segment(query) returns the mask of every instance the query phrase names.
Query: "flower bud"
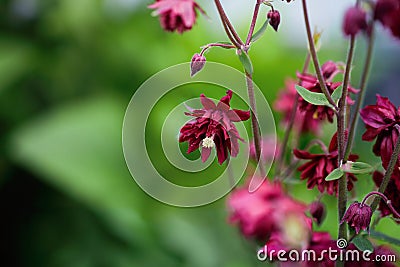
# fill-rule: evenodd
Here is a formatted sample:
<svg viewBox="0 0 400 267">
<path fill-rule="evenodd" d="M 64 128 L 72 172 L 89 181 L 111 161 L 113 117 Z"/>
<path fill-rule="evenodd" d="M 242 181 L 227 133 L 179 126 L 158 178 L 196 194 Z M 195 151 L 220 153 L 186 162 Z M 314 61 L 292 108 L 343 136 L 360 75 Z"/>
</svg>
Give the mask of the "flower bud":
<svg viewBox="0 0 400 267">
<path fill-rule="evenodd" d="M 355 203 L 351 204 L 345 213 L 341 221 L 341 224 L 345 222 L 347 222 L 350 226 L 355 228 L 357 235 L 361 229 L 364 230 L 368 230 L 369 232 L 369 227 L 371 220 L 372 214 L 372 210 L 370 206 L 369 205 L 357 202 L 353 202 Z"/>
<path fill-rule="evenodd" d="M 267 15 L 267 17 L 269 20 L 269 24 L 273 27 L 275 31 L 277 31 L 280 23 L 280 14 L 278 10 L 270 10 Z"/>
<path fill-rule="evenodd" d="M 360 32 L 362 30 L 366 30 L 367 28 L 366 12 L 360 8 L 358 7 L 350 7 L 346 12 L 344 17 L 343 26 L 343 31 L 345 35 L 350 36 L 354 36 Z"/>
<path fill-rule="evenodd" d="M 309 209 L 310 213 L 312 217 L 317 223 L 319 225 L 322 223 L 326 216 L 326 209 L 325 205 L 321 202 L 319 201 L 315 201 L 310 204 Z"/>
<path fill-rule="evenodd" d="M 203 68 L 206 62 L 206 58 L 202 55 L 195 53 L 191 60 L 190 70 L 191 68 L 191 75 L 192 77 Z"/>
</svg>

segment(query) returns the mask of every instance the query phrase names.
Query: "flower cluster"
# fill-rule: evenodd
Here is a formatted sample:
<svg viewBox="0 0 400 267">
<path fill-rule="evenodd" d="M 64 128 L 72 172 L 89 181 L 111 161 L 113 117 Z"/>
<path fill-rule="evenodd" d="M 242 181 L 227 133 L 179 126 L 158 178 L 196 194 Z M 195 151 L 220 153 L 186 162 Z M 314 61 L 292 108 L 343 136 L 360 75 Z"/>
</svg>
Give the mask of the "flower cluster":
<svg viewBox="0 0 400 267">
<path fill-rule="evenodd" d="M 265 180 L 260 187 L 254 192 L 250 193 L 246 187 L 235 189 L 228 199 L 228 206 L 231 213 L 229 222 L 238 224 L 244 236 L 251 237 L 261 240 L 266 240 L 273 236 L 277 237 L 288 246 L 298 248 L 303 248 L 309 241 L 311 230 L 311 219 L 306 216 L 307 205 L 293 199 L 284 192 L 280 183 L 272 183 Z"/>
<path fill-rule="evenodd" d="M 309 160 L 298 168 L 298 170 L 301 171 L 301 179 L 307 179 L 307 187 L 310 189 L 316 186 L 321 193 L 326 192 L 331 195 L 336 195 L 338 191 L 338 180 L 326 181 L 325 179 L 334 169 L 338 168 L 338 160 L 337 133 L 332 138 L 330 143 L 329 150 L 319 154 L 313 154 L 307 151 L 303 150 L 295 149 L 294 154 L 297 158 L 302 159 Z M 347 187 L 350 192 L 353 188 L 353 182 L 357 181 L 356 177 L 352 174 L 346 174 L 348 182 Z M 349 156 L 349 161 L 356 161 L 359 157 L 353 154 Z"/>
<path fill-rule="evenodd" d="M 303 112 L 310 114 L 316 119 L 323 120 L 327 119 L 331 124 L 333 121 L 334 113 L 333 109 L 327 106 L 315 105 L 308 102 L 301 97 L 299 97 L 299 109 Z M 322 72 L 328 92 L 331 94 L 340 86 L 342 85 L 342 82 L 334 82 L 333 80 L 337 74 L 341 72 L 338 67 L 338 64 L 331 61 L 327 61 L 322 67 Z M 322 93 L 321 85 L 315 75 L 307 73 L 298 73 L 297 75 L 300 82 L 301 86 L 307 89 L 312 92 L 318 93 Z M 349 86 L 348 90 L 352 93 L 356 93 L 359 91 Z M 347 103 L 351 105 L 355 102 L 348 96 L 347 99 Z"/>
<path fill-rule="evenodd" d="M 228 157 L 228 151 L 232 157 L 236 157 L 239 151 L 239 146 L 238 141 L 243 140 L 240 136 L 233 122 L 236 122 L 248 120 L 250 116 L 250 112 L 236 109 L 230 109 L 230 101 L 232 97 L 232 91 L 228 90 L 225 96 L 223 96 L 217 105 L 203 94 L 200 97 L 203 108 L 201 109 L 191 109 L 186 115 L 195 117 L 195 119 L 189 121 L 181 128 L 180 133 L 179 142 L 188 142 L 189 145 L 187 153 L 190 153 L 202 146 L 201 157 L 203 162 L 207 160 L 211 153 L 211 150 L 215 145 L 219 164 L 222 164 Z"/>
</svg>

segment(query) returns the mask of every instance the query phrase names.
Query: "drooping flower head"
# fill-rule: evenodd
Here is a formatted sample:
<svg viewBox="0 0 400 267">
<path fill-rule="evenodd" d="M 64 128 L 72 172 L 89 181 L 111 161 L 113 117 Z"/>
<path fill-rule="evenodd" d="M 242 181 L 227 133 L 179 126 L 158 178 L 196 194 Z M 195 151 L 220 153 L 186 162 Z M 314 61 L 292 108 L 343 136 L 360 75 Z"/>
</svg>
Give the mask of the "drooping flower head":
<svg viewBox="0 0 400 267">
<path fill-rule="evenodd" d="M 393 206 L 395 210 L 400 210 L 400 176 L 396 173 L 394 173 L 391 178 L 387 187 L 384 193 L 387 198 L 391 201 L 391 205 Z M 390 215 L 394 215 L 394 217 L 399 220 L 397 221 L 400 225 L 400 218 L 395 217 L 395 216 L 386 203 L 382 200 L 379 205 L 378 209 L 380 210 L 382 218 Z M 373 173 L 373 180 L 378 188 L 381 184 L 383 180 L 383 174 L 377 171 Z"/>
<path fill-rule="evenodd" d="M 400 1 L 398 0 L 378 0 L 375 5 L 374 10 L 374 19 L 380 21 L 384 27 L 388 28 L 391 32 L 393 36 L 399 39 L 400 39 Z"/>
<path fill-rule="evenodd" d="M 275 110 L 283 113 L 283 120 L 282 120 L 285 124 L 289 123 L 291 118 L 293 106 L 298 97 L 298 94 L 295 88 L 296 81 L 289 79 L 285 83 L 285 88 L 281 91 L 280 91 L 276 100 L 274 103 L 274 108 Z M 302 133 L 310 132 L 316 134 L 320 131 L 321 120 L 314 118 L 314 111 L 302 110 L 298 108 L 295 115 L 294 128 L 297 132 Z"/>
<path fill-rule="evenodd" d="M 196 2 L 192 0 L 158 0 L 148 7 L 155 10 L 153 14 L 159 15 L 160 19 L 160 23 L 164 30 L 173 32 L 174 31 L 181 33 L 191 29 L 195 23 L 197 15 L 196 11 L 199 10 L 202 12 L 204 12 Z"/>
<path fill-rule="evenodd" d="M 332 138 L 328 151 L 320 154 L 313 154 L 307 151 L 295 149 L 294 154 L 297 158 L 302 159 L 309 160 L 298 168 L 298 170 L 301 171 L 301 179 L 307 179 L 307 186 L 310 190 L 316 186 L 321 193 L 326 192 L 331 195 L 336 195 L 338 188 L 338 180 L 329 181 L 325 181 L 325 179 L 334 169 L 338 168 L 338 158 L 337 133 Z M 346 174 L 348 182 L 347 185 L 348 190 L 351 191 L 353 187 L 353 182 L 357 181 L 356 177 L 352 174 Z M 352 154 L 348 157 L 350 161 L 356 161 L 359 156 Z"/>
<path fill-rule="evenodd" d="M 361 229 L 364 230 L 368 230 L 369 232 L 369 227 L 371 220 L 372 214 L 372 210 L 370 206 L 364 203 L 354 202 L 349 207 L 341 220 L 341 224 L 345 222 L 347 222 L 350 226 L 355 228 L 357 235 Z"/>
<path fill-rule="evenodd" d="M 360 112 L 361 117 L 365 124 L 366 128 L 366 131 L 361 138 L 366 141 L 373 141 L 376 137 L 376 141 L 373 148 L 373 152 L 382 159 L 382 164 L 385 169 L 387 168 L 390 160 L 397 140 L 400 135 L 399 131 L 395 125 L 400 125 L 400 107 L 396 108 L 390 101 L 388 98 L 377 95 L 377 101 L 375 105 L 369 105 L 362 109 Z M 399 171 L 399 164 L 398 162 L 394 172 Z"/>
<path fill-rule="evenodd" d="M 346 12 L 344 17 L 343 26 L 343 31 L 345 35 L 350 36 L 354 36 L 359 33 L 359 32 L 367 29 L 367 25 L 366 12 L 360 7 L 350 7 Z"/>
<path fill-rule="evenodd" d="M 229 222 L 237 224 L 245 237 L 266 241 L 271 235 L 278 235 L 286 244 L 290 244 L 296 246 L 303 244 L 308 239 L 308 235 L 311 230 L 311 220 L 305 216 L 307 206 L 293 199 L 286 194 L 279 183 L 272 183 L 266 180 L 262 184 L 257 190 L 251 193 L 248 190 L 248 186 L 236 189 L 230 195 L 227 202 L 230 213 Z M 299 233 L 293 233 L 293 229 L 297 229 Z"/>
<path fill-rule="evenodd" d="M 311 113 L 315 119 L 323 120 L 327 119 L 332 124 L 334 116 L 334 111 L 330 107 L 318 105 L 320 106 L 314 105 L 306 101 L 301 97 L 299 97 L 299 109 L 304 112 L 306 111 Z M 340 85 L 341 87 L 342 82 L 333 82 L 333 80 L 340 71 L 337 64 L 331 61 L 327 61 L 322 67 L 322 73 L 325 80 L 326 86 L 329 93 L 332 94 Z M 321 86 L 316 76 L 308 73 L 304 74 L 298 73 L 297 75 L 300 81 L 301 86 L 307 89 L 312 92 L 322 93 Z M 355 102 L 348 95 L 347 100 L 347 104 L 351 105 Z M 348 88 L 349 93 L 356 93 L 359 91 L 351 87 Z"/>
<path fill-rule="evenodd" d="M 317 225 L 321 225 L 326 216 L 326 208 L 324 204 L 322 202 L 318 201 L 313 201 L 309 206 L 309 211 L 313 219 L 316 221 Z"/>
<path fill-rule="evenodd" d="M 210 155 L 212 147 L 216 147 L 217 155 L 219 164 L 221 164 L 228 158 L 228 151 L 232 157 L 236 157 L 239 151 L 239 140 L 243 140 L 240 136 L 233 122 L 236 122 L 248 120 L 250 116 L 250 112 L 236 109 L 230 109 L 230 101 L 232 97 L 232 91 L 228 90 L 225 96 L 223 96 L 217 105 L 203 94 L 201 94 L 200 98 L 203 108 L 201 109 L 191 109 L 186 115 L 195 117 L 194 119 L 188 122 L 181 128 L 180 133 L 179 142 L 188 142 L 189 145 L 187 153 L 191 153 L 201 146 L 201 157 L 203 162 L 207 160 Z"/>
</svg>

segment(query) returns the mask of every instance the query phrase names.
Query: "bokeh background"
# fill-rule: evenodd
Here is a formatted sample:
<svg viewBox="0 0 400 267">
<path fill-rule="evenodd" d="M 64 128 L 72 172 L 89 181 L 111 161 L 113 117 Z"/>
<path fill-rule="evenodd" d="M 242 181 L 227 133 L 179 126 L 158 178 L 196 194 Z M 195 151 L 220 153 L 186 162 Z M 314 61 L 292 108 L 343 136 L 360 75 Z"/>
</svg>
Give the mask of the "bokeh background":
<svg viewBox="0 0 400 267">
<path fill-rule="evenodd" d="M 121 266 L 226 266 L 233 267 L 259 265 L 256 258 L 255 245 L 241 237 L 236 228 L 228 224 L 225 198 L 204 207 L 188 209 L 172 207 L 156 201 L 140 190 L 130 175 L 124 161 L 121 142 L 121 133 L 124 111 L 137 87 L 153 74 L 172 65 L 188 61 L 206 43 L 225 40 L 219 21 L 211 3 L 199 1 L 209 16 L 200 18 L 193 31 L 181 35 L 162 32 L 157 18 L 150 17 L 149 1 L 137 0 L 1 0 L 0 5 L 0 212 L 1 266 L 72 266 L 76 267 Z M 282 23 L 278 34 L 269 29 L 263 38 L 255 44 L 251 51 L 255 72 L 255 81 L 272 104 L 285 79 L 293 76 L 302 67 L 306 52 L 305 36 L 299 0 L 289 4 L 277 0 L 276 6 L 282 13 Z M 373 103 L 376 92 L 389 96 L 396 105 L 400 105 L 400 42 L 394 40 L 380 28 L 366 103 Z M 309 0 L 314 25 L 323 30 L 321 60 L 345 61 L 346 43 L 340 32 L 341 16 L 344 10 L 352 1 Z M 242 35 L 247 31 L 254 1 L 246 0 L 239 3 L 222 1 Z M 232 51 L 214 49 L 207 54 L 208 60 L 219 62 L 241 69 L 240 62 Z M 361 141 L 361 124 L 355 150 L 366 163 L 375 164 L 380 161 L 371 153 L 371 144 Z M 357 85 L 365 51 L 364 39 L 360 38 L 354 65 L 353 84 Z M 290 186 L 291 192 L 302 201 L 311 202 L 318 192 L 305 190 L 305 183 Z M 400 237 L 400 228 L 388 219 L 380 222 L 379 229 L 396 237 Z M 330 212 L 326 221 L 319 229 L 329 231 L 336 236 L 336 212 Z M 369 176 L 360 176 L 357 188 L 358 196 L 374 187 Z M 148 133 L 150 151 L 158 151 L 159 135 Z M 328 141 L 334 130 L 329 124 L 320 139 Z M 162 125 L 164 116 L 154 116 L 153 127 Z M 324 201 L 334 210 L 335 198 L 325 197 Z M 280 115 L 275 113 L 280 137 L 284 131 L 279 124 Z M 182 98 L 198 96 L 189 92 L 177 96 Z M 168 167 L 161 155 L 158 164 Z M 217 91 L 212 97 L 219 98 L 224 91 Z M 191 177 L 177 177 L 181 182 Z M 172 109 L 164 101 L 165 110 Z M 309 136 L 300 144 L 305 145 Z M 214 165 L 215 173 L 221 172 Z M 268 11 L 262 9 L 261 16 Z"/>
</svg>

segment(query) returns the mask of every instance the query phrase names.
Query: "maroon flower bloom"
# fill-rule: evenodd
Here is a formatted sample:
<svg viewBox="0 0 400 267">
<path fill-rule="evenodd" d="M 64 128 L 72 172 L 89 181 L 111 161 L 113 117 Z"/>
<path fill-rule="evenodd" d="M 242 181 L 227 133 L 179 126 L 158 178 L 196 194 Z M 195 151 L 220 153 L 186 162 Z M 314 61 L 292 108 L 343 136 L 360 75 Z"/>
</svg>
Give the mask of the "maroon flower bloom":
<svg viewBox="0 0 400 267">
<path fill-rule="evenodd" d="M 326 192 L 331 195 L 337 194 L 338 186 L 338 180 L 329 181 L 325 181 L 325 179 L 334 169 L 338 168 L 337 134 L 335 134 L 332 139 L 329 147 L 329 151 L 321 154 L 312 154 L 306 151 L 302 150 L 295 149 L 294 154 L 297 158 L 309 160 L 308 162 L 300 166 L 298 169 L 301 173 L 301 179 L 308 179 L 307 183 L 307 187 L 310 189 L 316 186 L 321 193 Z M 353 182 L 357 181 L 356 177 L 352 174 L 346 174 L 347 176 L 348 182 L 347 186 L 349 191 L 351 191 L 353 187 Z M 350 161 L 356 161 L 359 156 L 352 154 L 348 157 Z"/>
<path fill-rule="evenodd" d="M 191 109 L 189 113 L 184 114 L 195 117 L 195 118 L 187 123 L 181 128 L 179 142 L 189 142 L 189 147 L 187 153 L 190 153 L 202 146 L 201 155 L 203 163 L 207 160 L 211 152 L 211 150 L 215 145 L 217 152 L 218 161 L 220 165 L 228 158 L 228 151 L 232 157 L 236 157 L 239 150 L 238 140 L 243 140 L 240 136 L 233 122 L 246 121 L 250 116 L 250 112 L 241 110 L 231 109 L 229 104 L 232 96 L 232 91 L 228 90 L 226 96 L 222 97 L 217 105 L 203 94 L 200 97 L 203 109 Z"/>
<path fill-rule="evenodd" d="M 334 112 L 330 107 L 324 106 L 317 106 L 310 103 L 306 101 L 301 97 L 299 97 L 299 109 L 304 112 L 308 112 L 313 114 L 313 118 L 321 120 L 327 119 L 331 123 L 333 122 Z M 332 79 L 340 72 L 336 64 L 331 61 L 327 61 L 322 67 L 322 73 L 324 77 L 327 88 L 330 94 L 331 94 L 343 83 L 339 82 L 332 82 Z M 301 85 L 305 88 L 312 92 L 322 93 L 321 86 L 316 76 L 308 73 L 304 74 L 297 73 L 297 75 L 300 80 Z M 349 86 L 349 93 L 356 93 L 359 91 Z M 348 96 L 347 99 L 347 103 L 351 105 L 355 102 Z"/>
<path fill-rule="evenodd" d="M 228 199 L 228 206 L 231 213 L 229 220 L 232 223 L 238 223 L 243 235 L 247 237 L 253 237 L 260 240 L 266 240 L 274 233 L 279 233 L 279 236 L 284 239 L 286 243 L 292 244 L 303 241 L 298 239 L 293 235 L 288 233 L 292 228 L 294 224 L 301 230 L 302 236 L 306 235 L 311 229 L 310 219 L 305 216 L 306 205 L 296 201 L 291 198 L 284 193 L 280 184 L 264 181 L 260 187 L 255 192 L 250 193 L 247 186 L 240 188 L 234 190 Z M 293 220 L 296 220 L 292 225 Z"/>
<path fill-rule="evenodd" d="M 361 117 L 366 126 L 366 131 L 361 138 L 366 141 L 373 141 L 376 137 L 376 141 L 373 148 L 373 152 L 382 159 L 382 164 L 385 169 L 387 168 L 397 140 L 400 134 L 398 128 L 397 130 L 396 125 L 400 125 L 400 107 L 396 108 L 390 101 L 388 98 L 377 95 L 377 101 L 375 105 L 369 105 L 360 111 Z M 397 164 L 394 171 L 398 171 L 399 164 Z"/>
<path fill-rule="evenodd" d="M 155 10 L 154 14 L 160 16 L 160 22 L 164 30 L 172 32 L 176 30 L 180 33 L 191 29 L 195 23 L 197 15 L 196 10 L 199 10 L 204 13 L 204 12 L 196 2 L 192 0 L 158 0 L 153 4 L 148 7 Z"/>
<path fill-rule="evenodd" d="M 278 10 L 270 10 L 267 14 L 267 18 L 269 19 L 269 23 L 273 28 L 276 31 L 278 31 L 278 29 L 280 22 L 280 14 Z"/>
<path fill-rule="evenodd" d="M 400 210 L 400 176 L 397 174 L 393 174 L 386 189 L 384 193 L 391 202 L 392 206 L 397 210 Z M 382 217 L 393 215 L 395 218 L 400 219 L 400 218 L 395 217 L 393 213 L 389 208 L 386 203 L 382 200 L 379 205 L 379 209 Z M 383 178 L 383 174 L 377 171 L 373 173 L 373 179 L 377 187 L 381 185 Z M 396 222 L 400 223 L 400 220 Z"/>
<path fill-rule="evenodd" d="M 361 31 L 367 29 L 367 27 L 366 12 L 362 9 L 359 7 L 350 7 L 346 12 L 344 17 L 343 26 L 343 31 L 345 35 L 350 36 L 354 36 Z"/>
<path fill-rule="evenodd" d="M 370 206 L 369 205 L 357 202 L 353 202 L 355 203 L 351 204 L 345 213 L 341 221 L 341 224 L 345 222 L 347 222 L 350 226 L 355 228 L 357 235 L 361 229 L 364 230 L 368 230 L 369 232 L 369 227 L 371 220 L 372 214 L 372 210 Z"/>
<path fill-rule="evenodd" d="M 298 94 L 295 88 L 296 81 L 289 79 L 285 82 L 287 86 L 281 91 L 280 91 L 276 100 L 274 103 L 274 108 L 275 110 L 283 113 L 283 120 L 284 124 L 288 124 L 290 122 L 292 111 L 293 106 L 295 102 L 298 97 Z M 294 122 L 294 128 L 297 132 L 302 133 L 310 132 L 315 134 L 319 133 L 321 121 L 313 116 L 314 115 L 313 111 L 307 111 L 309 110 L 302 111 L 299 109 L 297 109 Z"/>
<path fill-rule="evenodd" d="M 381 22 L 383 26 L 389 29 L 394 37 L 399 38 L 400 38 L 400 1 L 398 0 L 378 0 L 375 6 L 374 11 L 374 19 L 375 19 Z"/>
<path fill-rule="evenodd" d="M 326 216 L 326 209 L 325 205 L 322 202 L 318 201 L 314 201 L 316 202 L 312 202 L 309 206 L 309 210 L 312 217 L 317 223 L 317 225 L 321 225 Z"/>
</svg>

